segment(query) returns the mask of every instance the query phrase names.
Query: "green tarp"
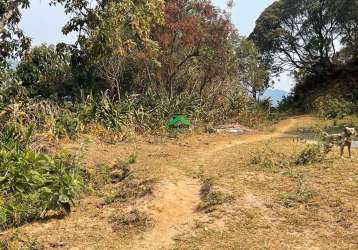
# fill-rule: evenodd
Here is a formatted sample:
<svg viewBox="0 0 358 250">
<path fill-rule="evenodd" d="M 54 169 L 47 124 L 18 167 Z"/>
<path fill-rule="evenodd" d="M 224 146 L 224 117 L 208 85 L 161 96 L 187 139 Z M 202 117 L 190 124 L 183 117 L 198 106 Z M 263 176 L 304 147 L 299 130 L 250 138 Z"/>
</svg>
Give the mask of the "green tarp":
<svg viewBox="0 0 358 250">
<path fill-rule="evenodd" d="M 188 127 L 192 125 L 191 123 L 186 117 L 182 116 L 177 116 L 173 117 L 168 123 L 168 126 L 171 127 Z"/>
</svg>

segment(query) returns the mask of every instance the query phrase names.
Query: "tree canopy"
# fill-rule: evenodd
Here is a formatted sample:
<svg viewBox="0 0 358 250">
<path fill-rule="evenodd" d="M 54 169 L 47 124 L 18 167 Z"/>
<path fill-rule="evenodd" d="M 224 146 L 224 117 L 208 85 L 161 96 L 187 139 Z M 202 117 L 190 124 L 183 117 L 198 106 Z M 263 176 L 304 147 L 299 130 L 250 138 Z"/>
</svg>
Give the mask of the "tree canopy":
<svg viewBox="0 0 358 250">
<path fill-rule="evenodd" d="M 340 43 L 356 48 L 356 41 L 357 17 L 356 13 L 357 1 L 315 0 L 280 0 L 275 2 L 264 11 L 258 19 L 254 30 L 250 37 L 265 55 L 266 61 L 272 65 L 274 69 L 280 68 L 293 69 L 315 74 L 320 74 L 329 70 L 332 65 L 332 60 L 338 52 Z"/>
<path fill-rule="evenodd" d="M 20 10 L 24 8 L 29 8 L 30 0 L 1 0 L 0 3 L 0 66 L 4 66 L 8 57 L 21 55 L 24 51 L 28 49 L 30 45 L 30 39 L 25 36 L 23 32 L 19 27 L 19 23 L 21 19 L 21 15 Z"/>
</svg>

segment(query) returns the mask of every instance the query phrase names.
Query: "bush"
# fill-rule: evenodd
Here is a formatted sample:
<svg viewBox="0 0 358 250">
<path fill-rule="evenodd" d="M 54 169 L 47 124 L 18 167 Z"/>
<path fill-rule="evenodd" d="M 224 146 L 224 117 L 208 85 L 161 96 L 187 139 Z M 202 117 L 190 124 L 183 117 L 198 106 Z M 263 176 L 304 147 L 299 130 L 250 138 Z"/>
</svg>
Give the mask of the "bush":
<svg viewBox="0 0 358 250">
<path fill-rule="evenodd" d="M 82 122 L 79 117 L 73 116 L 75 115 L 69 112 L 65 112 L 55 120 L 55 136 L 59 138 L 62 138 L 67 136 L 70 138 L 75 138 L 78 134 L 84 130 L 84 126 Z"/>
<path fill-rule="evenodd" d="M 270 148 L 268 144 L 267 143 L 264 150 L 256 152 L 252 155 L 251 154 L 250 163 L 252 165 L 256 165 L 264 169 L 276 171 L 278 169 L 284 168 L 290 166 L 291 162 L 291 159 L 287 156 L 280 153 L 274 151 Z"/>
<path fill-rule="evenodd" d="M 352 113 L 352 103 L 345 100 L 341 98 L 340 99 L 334 98 L 326 98 L 324 99 L 319 99 L 315 101 L 315 105 L 317 110 L 320 117 L 327 119 L 332 119 L 337 120 L 342 119 L 346 116 Z"/>
<path fill-rule="evenodd" d="M 314 163 L 320 162 L 324 159 L 324 155 L 322 149 L 322 145 L 318 144 L 317 145 L 313 144 L 311 145 L 307 145 L 305 149 L 304 150 L 300 152 L 295 161 L 295 164 L 298 165 L 306 165 Z"/>
<path fill-rule="evenodd" d="M 64 210 L 68 213 L 73 202 L 79 193 L 82 187 L 82 181 L 77 164 L 75 160 L 70 160 L 54 159 L 44 154 L 38 154 L 28 150 L 11 149 L 13 150 L 0 149 L 0 227 L 14 226 L 40 217 L 50 210 Z"/>
<path fill-rule="evenodd" d="M 0 147 L 9 150 L 16 148 L 23 149 L 27 147 L 34 132 L 34 126 L 29 126 L 27 127 L 18 122 L 12 121 L 8 121 L 8 122 L 4 124 L 2 128 L 0 130 Z"/>
<path fill-rule="evenodd" d="M 51 97 L 59 94 L 61 95 L 72 94 L 70 92 L 73 85 L 66 86 L 67 83 L 71 83 L 72 78 L 70 64 L 70 55 L 65 53 L 59 54 L 54 46 L 50 45 L 51 46 L 43 45 L 33 48 L 22 60 L 17 67 L 17 74 L 25 86 L 33 96 L 40 95 L 46 97 Z"/>
<path fill-rule="evenodd" d="M 6 107 L 5 106 L 9 103 L 10 103 L 13 98 L 19 98 L 25 96 L 26 96 L 26 91 L 24 87 L 22 86 L 21 81 L 17 78 L 15 74 L 11 72 L 1 72 L 0 70 L 0 108 Z"/>
</svg>

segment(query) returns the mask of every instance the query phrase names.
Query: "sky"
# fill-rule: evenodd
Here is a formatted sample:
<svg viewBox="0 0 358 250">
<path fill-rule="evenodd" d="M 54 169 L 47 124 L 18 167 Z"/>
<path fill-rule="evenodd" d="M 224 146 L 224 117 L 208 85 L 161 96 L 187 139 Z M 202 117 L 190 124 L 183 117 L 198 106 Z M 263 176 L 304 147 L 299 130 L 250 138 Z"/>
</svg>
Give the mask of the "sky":
<svg viewBox="0 0 358 250">
<path fill-rule="evenodd" d="M 69 17 L 65 15 L 63 8 L 60 6 L 48 6 L 48 0 L 31 0 L 31 7 L 23 11 L 23 17 L 21 22 L 21 26 L 27 35 L 31 37 L 34 45 L 39 45 L 43 43 L 51 44 L 55 44 L 59 42 L 65 42 L 69 43 L 75 40 L 75 35 L 73 34 L 66 36 L 62 34 L 61 29 L 69 18 Z M 251 33 L 254 28 L 256 20 L 265 8 L 276 0 L 235 0 L 235 5 L 232 11 L 232 21 L 242 35 L 247 36 Z M 276 84 L 275 88 L 289 91 L 293 83 L 290 77 L 287 76 L 287 72 L 280 77 L 282 79 Z M 222 8 L 226 7 L 227 0 L 212 0 L 214 4 Z"/>
</svg>

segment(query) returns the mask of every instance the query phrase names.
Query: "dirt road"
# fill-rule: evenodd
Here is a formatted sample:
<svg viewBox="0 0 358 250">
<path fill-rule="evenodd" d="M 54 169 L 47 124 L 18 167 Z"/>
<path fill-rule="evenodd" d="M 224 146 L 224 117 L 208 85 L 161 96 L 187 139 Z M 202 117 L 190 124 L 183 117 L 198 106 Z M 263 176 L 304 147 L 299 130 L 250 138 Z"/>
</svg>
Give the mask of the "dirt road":
<svg viewBox="0 0 358 250">
<path fill-rule="evenodd" d="M 202 185 L 202 175 L 215 175 L 216 172 L 220 172 L 217 167 L 218 162 L 225 164 L 230 164 L 241 159 L 236 157 L 235 151 L 242 153 L 250 150 L 250 146 L 256 143 L 288 136 L 286 132 L 290 129 L 311 119 L 307 117 L 300 117 L 282 121 L 267 132 L 261 132 L 250 135 L 195 135 L 178 141 L 160 142 L 141 142 L 118 145 L 94 144 L 90 145 L 85 162 L 90 166 L 102 164 L 111 164 L 117 158 L 124 158 L 134 151 L 138 153 L 139 157 L 134 167 L 141 177 L 154 177 L 158 180 L 152 195 L 131 203 L 127 206 L 143 211 L 150 216 L 153 221 L 153 227 L 130 236 L 123 232 L 117 233 L 110 224 L 111 216 L 122 212 L 117 204 L 104 204 L 103 197 L 92 195 L 83 198 L 70 216 L 63 219 L 53 219 L 43 222 L 38 222 L 19 228 L 20 232 L 35 239 L 49 249 L 158 249 L 185 248 L 189 245 L 191 249 L 201 249 L 195 245 L 195 241 L 185 244 L 175 241 L 179 238 L 195 237 L 196 228 L 202 229 L 201 235 L 214 228 L 226 231 L 225 218 L 214 218 L 207 214 L 198 212 L 197 208 L 201 201 L 200 193 Z M 256 190 L 246 190 L 238 200 L 241 204 L 235 209 L 239 211 L 244 210 L 254 211 L 271 227 L 275 225 L 277 219 L 262 197 L 258 196 Z M 225 176 L 222 187 L 232 185 L 233 191 L 237 181 Z M 265 174 L 264 176 L 254 176 L 265 180 L 271 177 Z M 249 183 L 251 176 L 246 174 L 245 179 Z M 247 184 L 241 183 L 242 187 L 246 189 Z M 238 171 L 231 167 L 229 171 Z M 237 174 L 238 178 L 243 178 L 241 174 Z M 206 249 L 211 249 L 209 245 Z"/>
</svg>

